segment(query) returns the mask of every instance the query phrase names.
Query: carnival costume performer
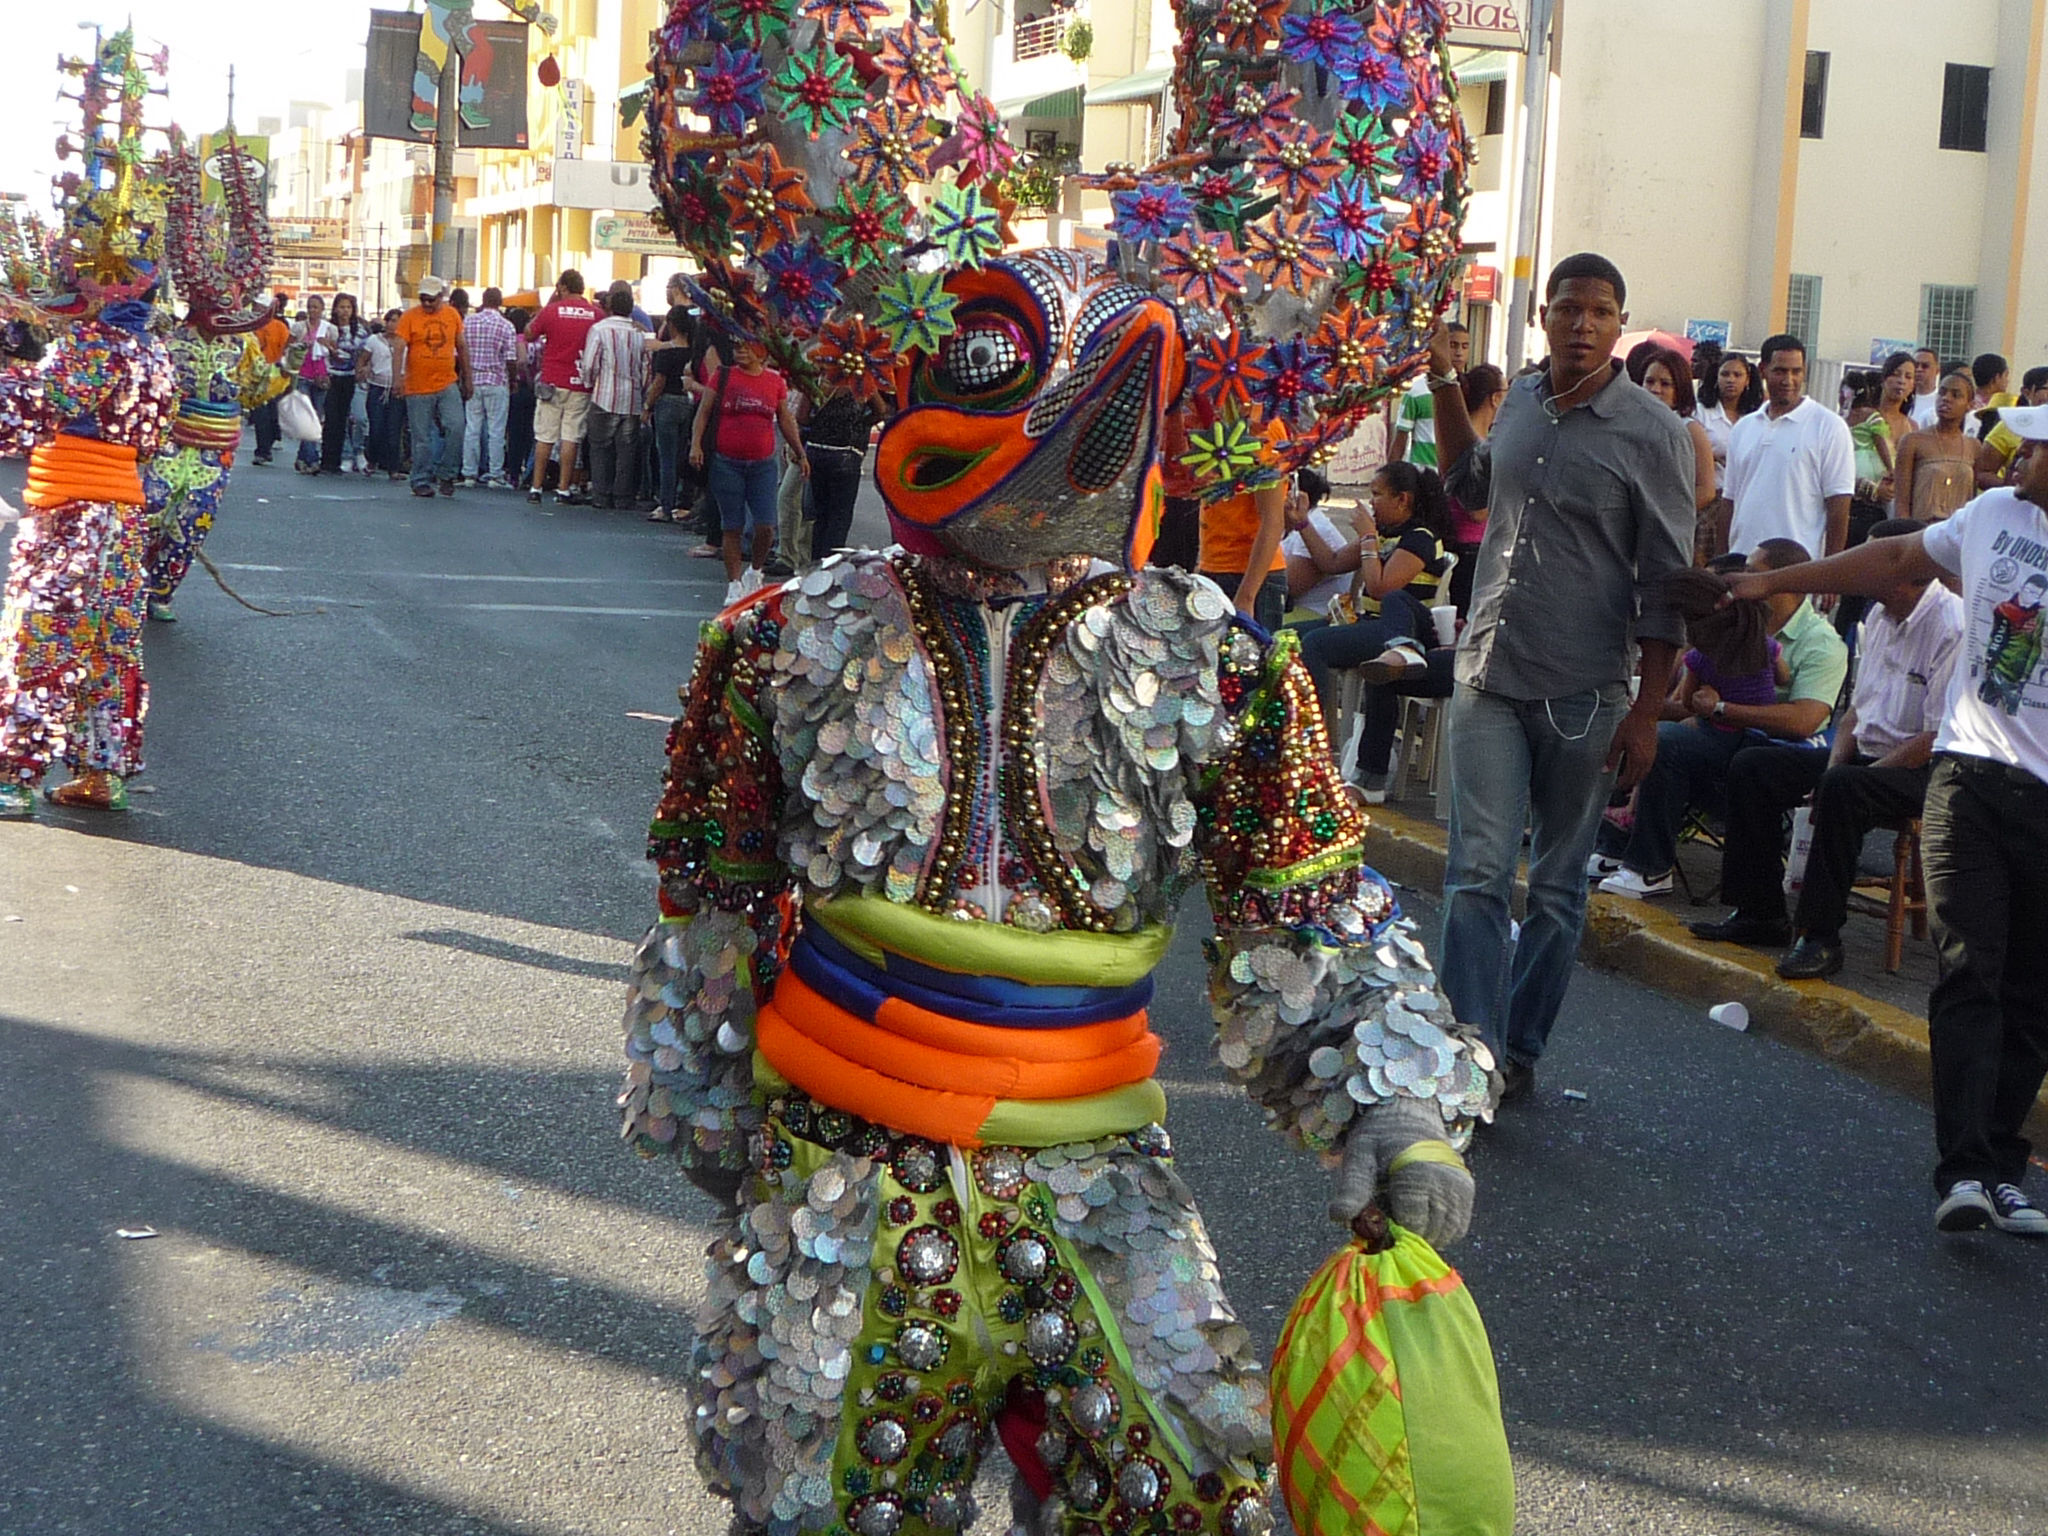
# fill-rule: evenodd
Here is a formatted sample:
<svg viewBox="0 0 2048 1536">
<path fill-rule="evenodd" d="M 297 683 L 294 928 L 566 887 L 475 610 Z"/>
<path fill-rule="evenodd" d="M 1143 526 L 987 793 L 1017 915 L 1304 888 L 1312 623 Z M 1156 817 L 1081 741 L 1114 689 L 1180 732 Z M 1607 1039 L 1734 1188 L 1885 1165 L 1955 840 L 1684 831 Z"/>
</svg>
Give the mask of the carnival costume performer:
<svg viewBox="0 0 2048 1536">
<path fill-rule="evenodd" d="M 626 1136 L 724 1201 L 691 1382 L 702 1463 L 746 1532 L 946 1533 L 970 1526 L 976 1465 L 995 1435 L 1016 1465 L 1018 1517 L 1034 1532 L 1178 1531 L 1253 1536 L 1269 1530 L 1267 1389 L 1168 1141 L 1147 1007 L 1184 887 L 1201 878 L 1215 919 L 1210 990 L 1223 1060 L 1286 1136 L 1342 1165 L 1330 1215 L 1348 1222 L 1384 1187 L 1396 1217 L 1439 1242 L 1463 1233 L 1472 1185 L 1451 1143 L 1492 1101 L 1492 1059 L 1446 1012 L 1422 947 L 1363 853 L 1365 821 L 1346 796 L 1295 644 L 1251 629 L 1206 579 L 1146 565 L 1161 510 L 1159 443 L 1187 372 L 1182 325 L 1263 353 L 1260 330 L 1303 313 L 1294 299 L 1252 310 L 1228 284 L 1169 303 L 1142 248 L 1134 282 L 1073 251 L 1001 255 L 1008 144 L 986 99 L 961 101 L 948 134 L 933 125 L 955 89 L 947 44 L 924 14 L 872 35 L 880 4 L 834 0 L 729 12 L 678 0 L 658 37 L 650 158 L 669 225 L 707 265 L 705 299 L 831 387 L 894 406 L 875 470 L 900 547 L 833 558 L 793 583 L 741 600 L 705 626 L 652 832 L 662 915 L 637 951 L 627 1022 Z M 1244 391 L 1210 416 L 1200 465 L 1219 489 L 1277 473 L 1416 366 L 1435 299 L 1402 284 L 1397 315 L 1336 302 L 1313 281 L 1298 299 L 1353 319 L 1346 386 L 1300 372 L 1270 430 Z M 1444 90 L 1431 30 L 1418 63 L 1396 62 L 1407 123 L 1424 88 Z M 1164 181 L 1165 221 L 1205 242 L 1185 194 Z M 902 196 L 911 180 L 939 183 L 921 215 Z M 747 273 L 723 263 L 735 239 L 755 260 Z M 1232 161 L 1247 206 L 1261 176 Z M 711 117 L 710 135 L 677 126 L 691 109 Z"/>
<path fill-rule="evenodd" d="M 147 692 L 140 664 L 147 534 L 140 466 L 159 451 L 176 408 L 175 369 L 150 329 L 161 248 L 162 193 L 144 149 L 143 110 L 163 60 L 145 60 L 126 31 L 102 39 L 93 58 L 65 66 L 80 78 L 85 130 L 59 146 L 84 164 L 61 180 L 65 221 L 49 276 L 10 274 L 10 303 L 39 308 L 53 328 L 53 341 L 39 368 L 0 373 L 0 453 L 28 455 L 30 462 L 23 512 L 13 544 L 0 629 L 0 817 L 23 819 L 33 814 L 34 792 L 60 748 L 74 776 L 49 794 L 58 804 L 124 809 L 124 779 L 140 769 Z"/>
<path fill-rule="evenodd" d="M 224 197 L 216 208 L 203 201 L 200 154 L 180 137 L 167 160 L 168 197 L 165 260 L 186 314 L 171 325 L 165 338 L 178 373 L 179 407 L 168 442 L 144 469 L 150 534 L 147 561 L 149 618 L 172 621 L 171 601 L 209 530 L 228 485 L 243 426 L 243 414 L 291 390 L 296 359 L 290 353 L 273 366 L 250 334 L 267 316 L 264 289 L 273 246 L 261 206 L 263 167 L 231 137 L 213 155 Z"/>
</svg>

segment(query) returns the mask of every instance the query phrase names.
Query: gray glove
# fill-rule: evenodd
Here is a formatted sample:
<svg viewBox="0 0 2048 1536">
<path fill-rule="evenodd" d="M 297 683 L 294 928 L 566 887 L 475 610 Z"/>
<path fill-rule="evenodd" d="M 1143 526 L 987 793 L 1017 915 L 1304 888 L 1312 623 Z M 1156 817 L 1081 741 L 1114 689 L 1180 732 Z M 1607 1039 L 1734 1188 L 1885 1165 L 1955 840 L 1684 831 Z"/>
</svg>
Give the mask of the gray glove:
<svg viewBox="0 0 2048 1536">
<path fill-rule="evenodd" d="M 1331 1220 L 1348 1226 L 1375 1198 L 1382 1177 L 1387 1185 L 1387 1214 L 1438 1249 L 1456 1242 L 1468 1231 L 1476 1189 L 1471 1175 L 1449 1145 L 1441 1112 L 1435 1102 L 1403 1096 L 1365 1110 L 1353 1123 L 1328 1209 Z"/>
</svg>

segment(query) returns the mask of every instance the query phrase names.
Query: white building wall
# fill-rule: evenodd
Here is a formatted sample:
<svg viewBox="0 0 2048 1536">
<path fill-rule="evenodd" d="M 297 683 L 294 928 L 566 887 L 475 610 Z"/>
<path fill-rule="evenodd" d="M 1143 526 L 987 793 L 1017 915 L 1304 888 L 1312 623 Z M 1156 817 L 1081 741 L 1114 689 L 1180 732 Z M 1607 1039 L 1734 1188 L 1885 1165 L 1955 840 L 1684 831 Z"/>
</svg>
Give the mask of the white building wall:
<svg viewBox="0 0 2048 1536">
<path fill-rule="evenodd" d="M 1759 0 L 1573 0 L 1565 7 L 1556 64 L 1559 74 L 1557 129 L 1551 147 L 1555 178 L 1554 217 L 1546 231 L 1545 249 L 1556 258 L 1581 250 L 1597 251 L 1617 262 L 1628 282 L 1633 325 L 1679 328 L 1688 317 L 1738 320 L 1743 309 L 1758 124 L 1765 112 L 1760 86 L 1766 6 Z"/>
<path fill-rule="evenodd" d="M 1978 285 L 1990 157 L 1982 153 L 1941 150 L 1938 137 L 1946 63 L 2024 70 L 2025 60 L 1998 59 L 1999 0 L 1944 0 L 1932 11 L 1924 0 L 1813 0 L 1808 48 L 1832 55 L 1824 137 L 1800 141 L 1798 208 L 1792 268 L 1823 277 L 1819 354 L 1861 364 L 1875 337 L 1912 338 L 1918 335 L 1922 284 Z M 1989 345 L 1991 315 L 2003 297 L 1979 292 L 1979 342 Z"/>
</svg>

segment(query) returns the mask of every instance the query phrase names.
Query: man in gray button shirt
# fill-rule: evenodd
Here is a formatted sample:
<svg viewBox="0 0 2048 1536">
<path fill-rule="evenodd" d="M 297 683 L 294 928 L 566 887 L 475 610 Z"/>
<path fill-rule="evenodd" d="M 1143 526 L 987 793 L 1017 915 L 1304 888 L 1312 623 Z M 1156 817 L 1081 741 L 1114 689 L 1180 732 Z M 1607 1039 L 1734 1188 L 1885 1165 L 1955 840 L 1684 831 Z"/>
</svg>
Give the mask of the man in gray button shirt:
<svg viewBox="0 0 2048 1536">
<path fill-rule="evenodd" d="M 1516 380 L 1485 443 L 1475 438 L 1441 332 L 1432 344 L 1431 379 L 1447 488 L 1465 507 L 1489 509 L 1469 617 L 1456 658 L 1456 690 L 1447 718 L 1452 806 L 1440 975 L 1458 1019 L 1482 1027 L 1506 1073 L 1505 1099 L 1526 1093 L 1567 989 L 1588 897 L 1584 869 L 1609 794 L 1638 784 L 1656 756 L 1658 714 L 1684 630 L 1662 589 L 1666 575 L 1690 564 L 1695 521 L 1693 448 L 1681 419 L 1629 379 L 1611 355 L 1626 323 L 1624 279 L 1605 257 L 1578 254 L 1561 262 L 1549 277 L 1541 317 L 1551 353 L 1545 370 Z M 1532 828 L 1528 911 L 1518 941 L 1511 942 L 1510 905 L 1525 820 Z M 1627 686 L 1640 650 L 1641 688 L 1632 707 Z"/>
</svg>

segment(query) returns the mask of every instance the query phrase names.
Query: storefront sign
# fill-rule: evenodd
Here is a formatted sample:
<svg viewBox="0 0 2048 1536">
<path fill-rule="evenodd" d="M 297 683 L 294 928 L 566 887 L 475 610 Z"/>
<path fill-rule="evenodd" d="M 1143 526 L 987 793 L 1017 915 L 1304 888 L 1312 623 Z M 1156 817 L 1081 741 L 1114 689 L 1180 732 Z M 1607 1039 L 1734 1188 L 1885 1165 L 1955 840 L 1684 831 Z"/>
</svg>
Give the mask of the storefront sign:
<svg viewBox="0 0 2048 1536">
<path fill-rule="evenodd" d="M 1726 349 L 1731 337 L 1732 327 L 1731 322 L 1720 320 L 1687 320 L 1684 332 L 1686 339 L 1695 343 L 1714 343 Z"/>
<path fill-rule="evenodd" d="M 1464 282 L 1464 297 L 1467 303 L 1491 304 L 1499 301 L 1500 270 L 1489 266 L 1475 265 L 1467 270 Z"/>
<path fill-rule="evenodd" d="M 601 160 L 557 159 L 552 170 L 552 201 L 555 207 L 620 212 L 648 212 L 656 206 L 650 178 L 650 167 L 644 163 Z"/>
<path fill-rule="evenodd" d="M 1444 7 L 1449 24 L 1449 41 L 1457 45 L 1518 51 L 1527 51 L 1526 23 L 1515 0 L 1448 0 Z"/>
<path fill-rule="evenodd" d="M 636 214 L 607 214 L 592 218 L 591 224 L 593 245 L 600 250 L 630 254 L 677 256 L 680 248 L 674 236 L 659 228 L 650 218 Z"/>
</svg>

